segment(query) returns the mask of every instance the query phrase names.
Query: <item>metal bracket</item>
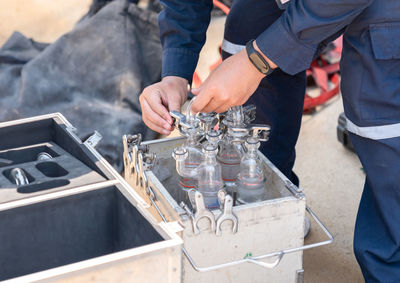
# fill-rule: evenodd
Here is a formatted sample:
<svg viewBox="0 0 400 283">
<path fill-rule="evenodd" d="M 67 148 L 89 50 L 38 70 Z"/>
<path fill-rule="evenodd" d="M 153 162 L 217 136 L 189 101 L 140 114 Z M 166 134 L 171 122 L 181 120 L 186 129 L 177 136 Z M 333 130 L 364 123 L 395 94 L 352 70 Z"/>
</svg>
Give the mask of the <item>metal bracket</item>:
<svg viewBox="0 0 400 283">
<path fill-rule="evenodd" d="M 199 192 L 192 189 L 189 193 L 189 198 L 191 198 L 191 202 L 194 202 L 196 211 L 193 217 L 192 216 L 193 231 L 195 235 L 196 235 L 200 234 L 200 229 L 199 231 L 198 222 L 203 218 L 208 218 L 210 221 L 211 226 L 211 230 L 214 231 L 216 230 L 216 224 L 214 214 L 206 208 L 204 201 L 203 195 Z"/>
<path fill-rule="evenodd" d="M 88 138 L 84 141 L 84 144 L 88 146 L 95 148 L 100 141 L 101 141 L 103 137 L 102 136 L 98 131 L 94 131 L 94 133 Z"/>
<path fill-rule="evenodd" d="M 224 221 L 232 221 L 232 232 L 233 234 L 237 233 L 238 229 L 238 218 L 234 215 L 233 210 L 233 198 L 229 195 L 223 190 L 218 191 L 218 197 L 219 201 L 223 206 L 223 211 L 218 218 L 216 222 L 216 233 L 217 237 L 222 235 L 221 226 Z"/>
<path fill-rule="evenodd" d="M 262 255 L 253 257 L 248 257 L 241 259 L 233 261 L 206 267 L 199 267 L 194 261 L 189 254 L 185 247 L 182 247 L 182 251 L 194 269 L 199 272 L 205 272 L 217 270 L 228 267 L 238 265 L 244 263 L 251 263 L 256 264 L 264 268 L 268 268 L 268 269 L 276 267 L 280 262 L 284 255 L 287 254 L 306 250 L 307 249 L 318 247 L 332 243 L 334 239 L 332 235 L 320 220 L 314 213 L 309 206 L 306 206 L 306 210 L 316 222 L 329 239 L 324 241 L 306 245 L 299 247 L 283 250 Z M 276 257 L 275 262 L 271 263 L 260 262 L 261 259 Z"/>
<path fill-rule="evenodd" d="M 300 269 L 296 271 L 296 283 L 304 283 L 304 269 Z"/>
</svg>

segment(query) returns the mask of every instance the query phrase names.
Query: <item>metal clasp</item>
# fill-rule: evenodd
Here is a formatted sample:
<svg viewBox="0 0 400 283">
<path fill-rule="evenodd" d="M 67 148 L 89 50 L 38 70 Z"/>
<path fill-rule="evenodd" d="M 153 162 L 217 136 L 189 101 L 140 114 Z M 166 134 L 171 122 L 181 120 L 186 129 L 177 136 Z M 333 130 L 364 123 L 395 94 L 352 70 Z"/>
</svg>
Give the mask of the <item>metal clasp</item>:
<svg viewBox="0 0 400 283">
<path fill-rule="evenodd" d="M 95 148 L 102 139 L 103 138 L 101 134 L 97 131 L 95 130 L 93 134 L 88 138 L 84 141 L 84 144 L 91 147 Z"/>
</svg>

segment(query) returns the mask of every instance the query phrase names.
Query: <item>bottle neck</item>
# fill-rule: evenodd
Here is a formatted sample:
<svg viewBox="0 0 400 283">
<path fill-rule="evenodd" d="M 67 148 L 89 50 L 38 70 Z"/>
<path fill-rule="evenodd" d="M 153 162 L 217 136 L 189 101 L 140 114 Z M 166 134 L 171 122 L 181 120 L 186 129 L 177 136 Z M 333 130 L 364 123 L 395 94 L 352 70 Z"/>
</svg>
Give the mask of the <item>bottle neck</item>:
<svg viewBox="0 0 400 283">
<path fill-rule="evenodd" d="M 255 145 L 247 145 L 247 151 L 246 156 L 249 158 L 256 158 L 258 157 L 257 150 L 258 152 L 258 147 Z"/>
<path fill-rule="evenodd" d="M 216 153 L 212 151 L 206 151 L 204 157 L 204 162 L 209 163 L 217 162 L 216 161 Z"/>
</svg>

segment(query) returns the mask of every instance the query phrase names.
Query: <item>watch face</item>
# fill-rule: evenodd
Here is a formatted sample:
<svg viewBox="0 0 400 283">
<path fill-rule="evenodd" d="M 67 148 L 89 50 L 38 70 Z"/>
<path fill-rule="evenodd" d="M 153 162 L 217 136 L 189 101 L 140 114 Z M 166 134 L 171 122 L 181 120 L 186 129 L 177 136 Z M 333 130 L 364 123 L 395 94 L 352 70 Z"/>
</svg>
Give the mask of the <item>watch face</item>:
<svg viewBox="0 0 400 283">
<path fill-rule="evenodd" d="M 269 69 L 269 66 L 265 64 L 259 56 L 259 55 L 255 53 L 251 53 L 249 56 L 251 60 L 261 73 L 265 74 L 268 73 Z"/>
</svg>

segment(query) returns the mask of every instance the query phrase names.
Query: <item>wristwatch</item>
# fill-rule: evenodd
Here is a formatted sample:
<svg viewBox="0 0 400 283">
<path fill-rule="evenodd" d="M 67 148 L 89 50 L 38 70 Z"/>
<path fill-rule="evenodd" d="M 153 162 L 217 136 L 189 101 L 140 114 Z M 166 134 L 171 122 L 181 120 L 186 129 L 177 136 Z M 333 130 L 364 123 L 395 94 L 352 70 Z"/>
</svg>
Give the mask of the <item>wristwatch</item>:
<svg viewBox="0 0 400 283">
<path fill-rule="evenodd" d="M 264 58 L 258 51 L 254 49 L 253 45 L 254 39 L 249 41 L 246 45 L 246 49 L 247 53 L 249 59 L 252 63 L 261 73 L 265 75 L 269 75 L 273 70 L 268 63 Z"/>
</svg>

